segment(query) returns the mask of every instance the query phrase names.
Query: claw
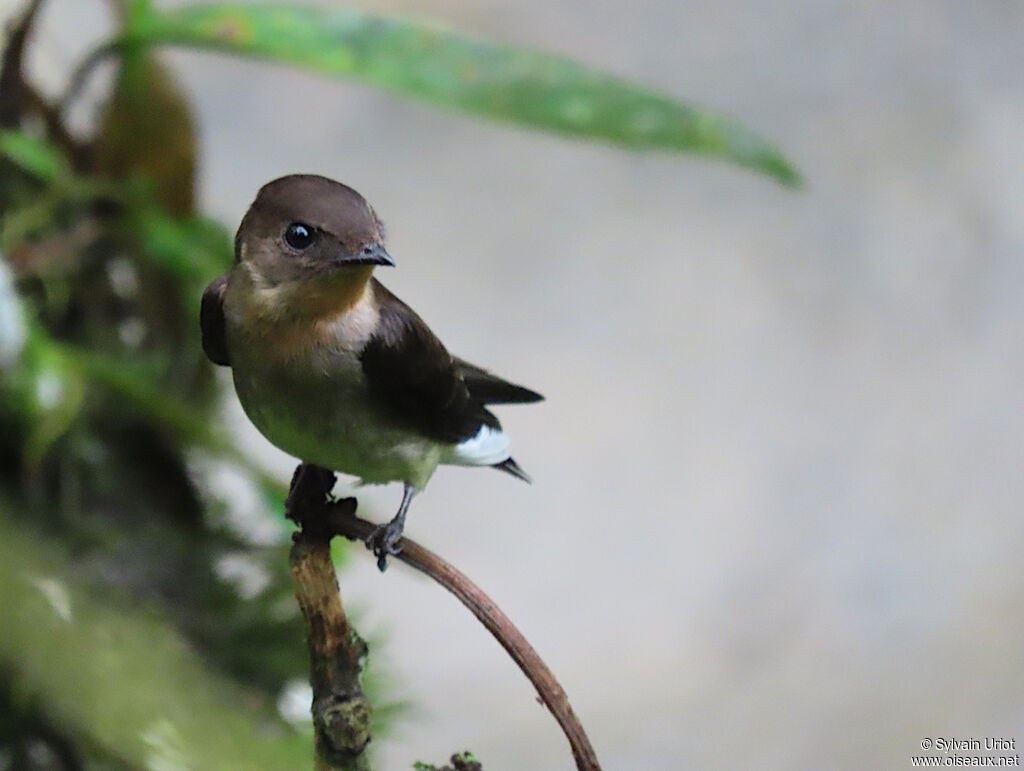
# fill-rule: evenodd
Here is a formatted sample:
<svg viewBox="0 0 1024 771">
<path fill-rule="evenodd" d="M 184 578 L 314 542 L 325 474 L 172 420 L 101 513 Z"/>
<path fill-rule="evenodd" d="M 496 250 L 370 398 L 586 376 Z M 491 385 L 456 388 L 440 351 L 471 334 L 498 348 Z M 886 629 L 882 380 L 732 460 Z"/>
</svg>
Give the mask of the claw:
<svg viewBox="0 0 1024 771">
<path fill-rule="evenodd" d="M 387 567 L 387 556 L 401 553 L 401 548 L 398 544 L 402 537 L 402 525 L 394 520 L 386 524 L 378 526 L 366 539 L 367 548 L 371 550 L 377 558 L 377 564 L 380 571 L 384 572 Z"/>
<path fill-rule="evenodd" d="M 419 490 L 415 487 L 406 483 L 402 502 L 398 512 L 394 518 L 386 524 L 378 526 L 366 539 L 366 545 L 377 557 L 377 566 L 382 573 L 387 569 L 387 555 L 397 555 L 401 550 L 398 544 L 402 537 L 407 510 L 412 499 Z"/>
</svg>

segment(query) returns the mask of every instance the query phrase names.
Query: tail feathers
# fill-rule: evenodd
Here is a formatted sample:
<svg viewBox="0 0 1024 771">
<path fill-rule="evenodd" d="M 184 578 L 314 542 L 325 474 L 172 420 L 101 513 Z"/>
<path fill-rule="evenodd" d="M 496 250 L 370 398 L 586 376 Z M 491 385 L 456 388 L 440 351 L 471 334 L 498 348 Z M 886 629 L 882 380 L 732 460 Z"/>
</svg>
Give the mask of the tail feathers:
<svg viewBox="0 0 1024 771">
<path fill-rule="evenodd" d="M 484 404 L 498 404 L 527 403 L 541 401 L 544 397 L 532 390 L 505 380 L 484 369 L 456 357 L 455 363 L 459 373 L 462 377 L 472 397 Z"/>
<path fill-rule="evenodd" d="M 472 396 L 485 404 L 502 404 L 531 403 L 545 400 L 542 395 L 525 387 L 502 381 L 484 381 L 470 377 L 465 380 Z"/>
<path fill-rule="evenodd" d="M 510 474 L 527 483 L 532 483 L 532 479 L 516 462 L 511 456 L 500 463 L 492 464 L 492 467 Z"/>
</svg>

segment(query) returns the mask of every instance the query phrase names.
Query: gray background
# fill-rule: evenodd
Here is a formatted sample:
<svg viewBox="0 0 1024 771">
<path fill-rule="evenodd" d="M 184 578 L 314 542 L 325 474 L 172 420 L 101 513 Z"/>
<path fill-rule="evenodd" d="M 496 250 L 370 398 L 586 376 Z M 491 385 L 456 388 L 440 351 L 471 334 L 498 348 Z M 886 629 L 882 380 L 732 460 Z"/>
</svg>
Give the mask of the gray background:
<svg viewBox="0 0 1024 771">
<path fill-rule="evenodd" d="M 200 116 L 203 206 L 233 229 L 260 184 L 283 173 L 316 170 L 363 191 L 388 224 L 397 269 L 380 275 L 457 353 L 544 392 L 545 404 L 500 411 L 520 463 L 536 477 L 532 487 L 484 470 L 441 469 L 411 512 L 408 533 L 451 559 L 503 605 L 560 677 L 608 769 L 738 768 L 815 769 L 907 768 L 923 737 L 1024 736 L 1024 518 L 1024 412 L 1022 405 L 1024 130 L 1024 7 L 1014 2 L 835 2 L 730 0 L 712 3 L 551 0 L 365 0 L 363 7 L 429 19 L 486 37 L 559 52 L 732 114 L 779 142 L 809 179 L 798 194 L 726 165 L 686 157 L 630 154 L 483 123 L 296 71 L 208 55 L 173 53 Z M 362 613 L 363 632 L 388 636 L 376 659 L 391 671 L 393 694 L 413 700 L 418 709 L 379 748 L 380 768 L 398 769 L 469 747 L 493 770 L 569 768 L 568 746 L 532 691 L 495 642 L 444 592 L 399 566 L 382 576 L 362 557 L 343 577 L 345 599 Z M 49 0 L 33 68 L 51 83 L 109 22 L 99 2 Z M 255 435 L 228 403 L 255 452 L 285 478 L 294 464 Z M 401 492 L 393 486 L 361 492 L 364 507 L 387 515 Z"/>
</svg>

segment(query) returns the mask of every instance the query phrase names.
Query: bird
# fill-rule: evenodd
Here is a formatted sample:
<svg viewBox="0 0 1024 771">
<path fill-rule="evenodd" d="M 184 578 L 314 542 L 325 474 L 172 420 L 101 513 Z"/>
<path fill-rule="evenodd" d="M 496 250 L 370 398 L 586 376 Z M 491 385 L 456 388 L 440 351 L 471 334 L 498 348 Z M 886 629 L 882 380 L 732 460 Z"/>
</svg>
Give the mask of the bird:
<svg viewBox="0 0 1024 771">
<path fill-rule="evenodd" d="M 404 483 L 403 497 L 396 515 L 366 538 L 382 572 L 389 556 L 398 553 L 410 501 L 426 486 L 439 464 L 492 467 L 525 481 L 531 480 L 509 453 L 509 440 L 488 405 L 539 402 L 543 396 L 452 355 L 419 315 L 372 276 L 375 268 L 396 265 L 384 246 L 384 228 L 373 208 L 355 189 L 314 173 L 280 177 L 263 186 L 241 221 L 234 242 L 233 267 L 210 283 L 201 300 L 200 322 L 203 350 L 212 363 L 231 368 L 235 390 L 245 414 L 267 440 L 300 461 L 358 477 L 360 484 Z"/>
</svg>

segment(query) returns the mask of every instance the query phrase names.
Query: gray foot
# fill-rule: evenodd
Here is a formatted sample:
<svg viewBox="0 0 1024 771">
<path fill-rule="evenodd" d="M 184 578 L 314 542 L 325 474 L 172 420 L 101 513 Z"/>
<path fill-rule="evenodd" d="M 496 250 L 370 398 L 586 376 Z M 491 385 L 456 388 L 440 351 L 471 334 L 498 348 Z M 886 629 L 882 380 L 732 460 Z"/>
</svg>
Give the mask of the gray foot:
<svg viewBox="0 0 1024 771">
<path fill-rule="evenodd" d="M 387 567 L 387 556 L 400 554 L 401 548 L 398 544 L 402 537 L 404 523 L 394 520 L 379 526 L 366 538 L 367 548 L 371 550 L 377 558 L 377 564 L 380 571 L 384 572 Z"/>
</svg>

